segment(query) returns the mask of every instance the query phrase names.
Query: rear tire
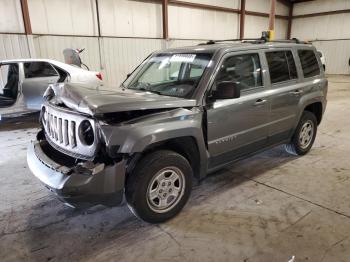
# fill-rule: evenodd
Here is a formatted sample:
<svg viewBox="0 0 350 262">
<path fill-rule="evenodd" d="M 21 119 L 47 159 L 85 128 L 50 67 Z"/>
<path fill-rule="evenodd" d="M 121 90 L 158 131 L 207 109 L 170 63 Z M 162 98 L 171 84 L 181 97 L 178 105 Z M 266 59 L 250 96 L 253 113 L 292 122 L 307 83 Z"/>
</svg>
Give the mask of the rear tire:
<svg viewBox="0 0 350 262">
<path fill-rule="evenodd" d="M 136 216 L 145 221 L 151 223 L 161 223 L 177 215 L 182 209 L 189 198 L 192 186 L 192 169 L 186 158 L 175 152 L 167 150 L 159 150 L 151 153 L 142 158 L 129 176 L 127 180 L 125 193 L 127 202 L 130 209 Z"/>
<path fill-rule="evenodd" d="M 313 144 L 316 137 L 317 131 L 317 121 L 316 117 L 313 113 L 308 111 L 304 111 L 302 115 L 298 125 L 293 135 L 290 143 L 285 145 L 285 148 L 288 153 L 295 155 L 303 155 L 307 154 L 310 150 Z"/>
</svg>

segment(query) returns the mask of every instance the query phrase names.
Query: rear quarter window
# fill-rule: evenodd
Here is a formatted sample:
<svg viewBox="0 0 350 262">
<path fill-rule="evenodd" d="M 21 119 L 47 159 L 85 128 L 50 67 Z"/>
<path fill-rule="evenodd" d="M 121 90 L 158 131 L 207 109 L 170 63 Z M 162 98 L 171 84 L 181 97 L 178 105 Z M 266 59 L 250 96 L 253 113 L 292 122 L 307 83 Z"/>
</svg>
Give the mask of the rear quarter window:
<svg viewBox="0 0 350 262">
<path fill-rule="evenodd" d="M 307 78 L 316 76 L 320 74 L 320 70 L 318 62 L 314 51 L 312 50 L 298 50 L 298 54 L 300 59 L 301 64 L 304 77 Z"/>
</svg>

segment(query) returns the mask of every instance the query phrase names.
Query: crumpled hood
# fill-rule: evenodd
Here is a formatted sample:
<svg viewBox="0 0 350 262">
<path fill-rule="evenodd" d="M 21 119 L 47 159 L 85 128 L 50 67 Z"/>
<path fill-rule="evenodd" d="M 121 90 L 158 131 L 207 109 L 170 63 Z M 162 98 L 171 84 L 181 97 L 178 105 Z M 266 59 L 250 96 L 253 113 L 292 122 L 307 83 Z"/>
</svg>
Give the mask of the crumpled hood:
<svg viewBox="0 0 350 262">
<path fill-rule="evenodd" d="M 55 84 L 49 86 L 44 95 L 50 99 L 55 99 L 55 103 L 64 103 L 67 107 L 79 112 L 88 114 L 92 116 L 107 113 L 127 111 L 153 109 L 170 108 L 191 107 L 196 106 L 196 100 L 173 97 L 160 95 L 144 91 L 140 91 L 118 88 L 114 88 L 115 90 L 109 90 L 98 88 L 91 88 L 75 84 Z"/>
</svg>

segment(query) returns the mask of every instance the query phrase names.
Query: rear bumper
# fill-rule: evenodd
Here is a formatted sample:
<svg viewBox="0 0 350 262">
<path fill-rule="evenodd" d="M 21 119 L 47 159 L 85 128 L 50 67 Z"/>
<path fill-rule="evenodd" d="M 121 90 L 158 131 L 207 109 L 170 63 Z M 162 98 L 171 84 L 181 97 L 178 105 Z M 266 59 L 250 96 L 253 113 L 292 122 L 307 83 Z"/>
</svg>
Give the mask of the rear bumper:
<svg viewBox="0 0 350 262">
<path fill-rule="evenodd" d="M 108 206 L 114 206 L 120 204 L 123 198 L 125 176 L 126 160 L 122 160 L 114 165 L 107 166 L 100 164 L 95 165 L 89 169 L 77 166 L 73 167 L 68 167 L 60 165 L 46 155 L 42 148 L 42 143 L 37 141 L 31 143 L 27 151 L 27 159 L 28 165 L 33 174 L 51 191 L 62 201 L 74 207 L 86 207 L 100 204 Z"/>
</svg>

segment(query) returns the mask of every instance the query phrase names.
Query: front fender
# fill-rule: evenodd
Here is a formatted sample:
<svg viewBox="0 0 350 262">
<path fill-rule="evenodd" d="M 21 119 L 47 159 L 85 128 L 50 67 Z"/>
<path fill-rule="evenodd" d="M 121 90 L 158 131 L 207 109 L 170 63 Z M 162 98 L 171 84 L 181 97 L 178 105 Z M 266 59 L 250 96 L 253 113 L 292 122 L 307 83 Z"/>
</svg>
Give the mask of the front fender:
<svg viewBox="0 0 350 262">
<path fill-rule="evenodd" d="M 109 125 L 105 124 L 100 126 L 102 137 L 107 147 L 118 146 L 118 153 L 129 153 L 142 152 L 148 145 L 168 139 L 186 136 L 191 136 L 197 139 L 203 139 L 202 128 L 202 112 L 197 108 L 191 110 L 185 109 L 176 109 L 158 114 L 151 115 L 138 121 L 136 120 L 116 125 Z"/>
<path fill-rule="evenodd" d="M 143 152 L 150 145 L 164 141 L 184 137 L 190 137 L 194 138 L 197 144 L 200 156 L 200 164 L 201 162 L 200 173 L 201 177 L 205 175 L 207 166 L 207 153 L 202 128 L 202 120 L 203 114 L 200 109 L 196 108 L 190 109 L 176 109 L 156 115 L 153 115 L 145 119 L 144 118 L 139 121 L 133 121 L 131 125 L 127 123 L 116 125 L 101 125 L 101 132 L 107 148 L 114 148 L 118 150 L 116 153 L 130 154 Z"/>
</svg>

